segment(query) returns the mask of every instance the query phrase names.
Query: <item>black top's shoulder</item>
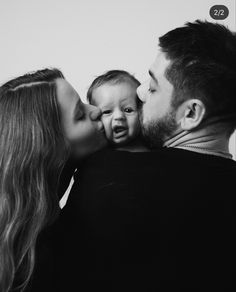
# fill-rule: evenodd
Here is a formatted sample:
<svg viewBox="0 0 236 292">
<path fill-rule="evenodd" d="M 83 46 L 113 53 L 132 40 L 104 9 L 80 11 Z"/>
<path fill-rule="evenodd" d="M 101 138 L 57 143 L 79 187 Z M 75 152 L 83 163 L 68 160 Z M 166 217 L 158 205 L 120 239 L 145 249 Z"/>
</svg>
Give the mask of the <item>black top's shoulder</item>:
<svg viewBox="0 0 236 292">
<path fill-rule="evenodd" d="M 77 215 L 75 220 L 82 222 L 85 241 L 84 249 L 86 254 L 84 264 L 86 273 L 92 281 L 100 279 L 122 279 L 121 282 L 137 283 L 136 291 L 144 291 L 145 283 L 149 283 L 150 287 L 157 287 L 163 280 L 169 288 L 173 282 L 175 287 L 183 287 L 192 282 L 200 287 L 206 281 L 209 289 L 215 276 L 224 280 L 217 282 L 214 287 L 228 281 L 229 288 L 232 283 L 231 272 L 233 265 L 233 243 L 235 243 L 236 195 L 235 188 L 236 162 L 229 159 L 172 148 L 165 148 L 150 152 L 129 152 L 106 149 L 97 153 L 90 157 L 78 172 L 66 208 Z M 88 259 L 91 264 L 85 265 Z M 133 291 L 130 285 L 128 291 Z M 226 242 L 230 243 L 231 248 Z M 97 268 L 93 269 L 94 264 Z"/>
<path fill-rule="evenodd" d="M 234 249 L 236 242 L 235 226 L 236 218 L 236 195 L 235 186 L 236 162 L 232 160 L 180 149 L 166 148 L 150 152 L 126 152 L 107 148 L 93 154 L 79 166 L 74 177 L 74 183 L 67 202 L 57 223 L 47 235 L 43 244 L 49 240 L 53 258 L 52 264 L 54 268 L 52 279 L 60 279 L 61 283 L 60 291 L 70 291 L 66 285 L 84 285 L 88 287 L 84 291 L 92 291 L 98 287 L 106 291 L 157 291 L 162 283 L 171 288 L 185 288 L 192 289 L 193 285 L 200 289 L 204 284 L 209 291 L 212 287 L 231 287 L 233 267 L 236 259 Z"/>
</svg>

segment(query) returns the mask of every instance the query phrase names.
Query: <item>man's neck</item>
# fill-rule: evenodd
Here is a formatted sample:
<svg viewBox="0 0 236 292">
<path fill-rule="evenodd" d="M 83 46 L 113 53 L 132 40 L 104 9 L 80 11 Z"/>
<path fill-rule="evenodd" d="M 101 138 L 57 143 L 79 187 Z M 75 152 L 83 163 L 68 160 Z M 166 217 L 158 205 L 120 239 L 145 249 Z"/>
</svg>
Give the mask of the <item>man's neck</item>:
<svg viewBox="0 0 236 292">
<path fill-rule="evenodd" d="M 164 142 L 164 147 L 170 147 L 181 148 L 187 150 L 205 154 L 209 154 L 226 158 L 233 158 L 229 151 L 229 138 L 226 133 L 225 128 L 223 124 L 215 124 L 213 125 L 209 125 L 197 130 L 193 131 L 180 131 Z"/>
</svg>

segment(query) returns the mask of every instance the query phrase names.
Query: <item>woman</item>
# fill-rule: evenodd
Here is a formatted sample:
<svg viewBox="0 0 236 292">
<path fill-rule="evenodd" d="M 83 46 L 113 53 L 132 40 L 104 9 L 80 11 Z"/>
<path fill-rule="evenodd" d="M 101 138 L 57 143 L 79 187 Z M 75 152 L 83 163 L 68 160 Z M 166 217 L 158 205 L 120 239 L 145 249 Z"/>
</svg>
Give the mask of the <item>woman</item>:
<svg viewBox="0 0 236 292">
<path fill-rule="evenodd" d="M 56 219 L 59 212 L 59 199 L 57 195 L 59 176 L 66 161 L 70 157 L 81 159 L 103 147 L 106 142 L 100 117 L 100 110 L 93 106 L 82 103 L 78 94 L 64 78 L 62 73 L 56 69 L 44 69 L 14 79 L 1 86 L 0 91 L 0 203 L 0 291 L 7 292 L 13 287 L 22 290 L 26 287 L 32 274 L 35 261 L 35 247 L 37 238 L 41 230 L 50 224 Z"/>
</svg>

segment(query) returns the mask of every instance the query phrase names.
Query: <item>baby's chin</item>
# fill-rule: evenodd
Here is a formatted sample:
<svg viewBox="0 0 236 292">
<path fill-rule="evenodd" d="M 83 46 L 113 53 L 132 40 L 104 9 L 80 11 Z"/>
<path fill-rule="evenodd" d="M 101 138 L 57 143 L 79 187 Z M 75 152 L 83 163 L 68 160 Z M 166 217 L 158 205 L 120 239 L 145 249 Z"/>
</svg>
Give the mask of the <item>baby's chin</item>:
<svg viewBox="0 0 236 292">
<path fill-rule="evenodd" d="M 112 147 L 117 148 L 124 146 L 130 143 L 134 138 L 128 137 L 122 137 L 118 139 L 115 139 L 109 140 L 112 146 Z"/>
</svg>

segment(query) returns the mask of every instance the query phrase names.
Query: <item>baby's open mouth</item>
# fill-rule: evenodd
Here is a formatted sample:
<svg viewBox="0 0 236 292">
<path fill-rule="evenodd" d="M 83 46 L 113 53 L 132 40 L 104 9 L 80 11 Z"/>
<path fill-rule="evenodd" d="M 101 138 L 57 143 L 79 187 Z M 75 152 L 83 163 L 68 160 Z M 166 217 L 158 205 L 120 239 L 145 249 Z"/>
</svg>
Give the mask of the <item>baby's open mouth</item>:
<svg viewBox="0 0 236 292">
<path fill-rule="evenodd" d="M 125 128 L 127 127 L 121 126 L 115 126 L 113 130 L 115 133 L 119 133 L 127 129 Z"/>
<path fill-rule="evenodd" d="M 113 130 L 115 138 L 119 138 L 122 137 L 122 136 L 127 134 L 127 127 L 123 126 L 114 126 Z"/>
</svg>

